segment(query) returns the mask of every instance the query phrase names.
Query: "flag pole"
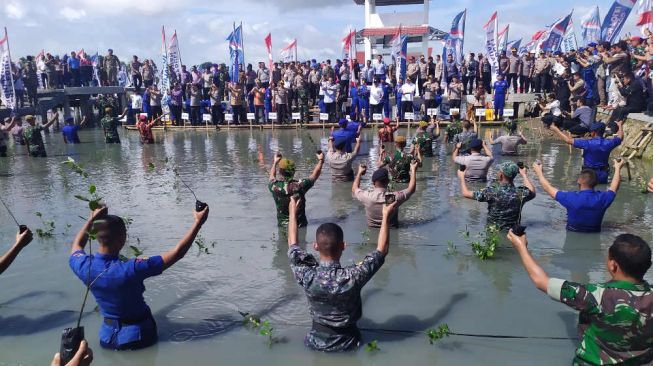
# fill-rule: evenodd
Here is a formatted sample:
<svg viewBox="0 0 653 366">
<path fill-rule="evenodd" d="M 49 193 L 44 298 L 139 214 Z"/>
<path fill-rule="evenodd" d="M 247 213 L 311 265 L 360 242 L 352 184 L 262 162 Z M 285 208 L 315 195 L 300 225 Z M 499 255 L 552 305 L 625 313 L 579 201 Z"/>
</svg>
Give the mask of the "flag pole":
<svg viewBox="0 0 653 366">
<path fill-rule="evenodd" d="M 13 69 L 13 64 L 11 60 L 11 56 L 10 49 L 8 34 L 6 26 L 5 28 L 4 26 L 5 40 L 6 38 L 8 56 L 9 58 L 9 71 L 11 83 L 11 86 L 13 94 L 13 101 L 14 105 L 12 106 L 14 110 L 15 109 L 17 108 L 17 101 L 16 97 L 15 86 L 13 78 L 12 67 Z"/>
<path fill-rule="evenodd" d="M 175 35 L 177 35 L 177 51 L 179 60 L 179 64 L 180 70 L 179 70 L 181 73 L 181 67 L 183 64 L 182 62 L 180 49 L 179 42 L 178 38 L 179 38 L 177 33 L 176 32 L 176 28 L 174 31 Z"/>
<path fill-rule="evenodd" d="M 298 61 L 298 46 L 297 39 L 295 39 L 295 63 L 299 62 Z"/>
<path fill-rule="evenodd" d="M 241 36 L 242 51 L 243 59 L 243 64 L 245 64 L 245 59 L 244 42 L 244 31 L 242 25 L 242 21 L 240 22 Z M 245 68 L 244 66 L 243 68 Z"/>
</svg>

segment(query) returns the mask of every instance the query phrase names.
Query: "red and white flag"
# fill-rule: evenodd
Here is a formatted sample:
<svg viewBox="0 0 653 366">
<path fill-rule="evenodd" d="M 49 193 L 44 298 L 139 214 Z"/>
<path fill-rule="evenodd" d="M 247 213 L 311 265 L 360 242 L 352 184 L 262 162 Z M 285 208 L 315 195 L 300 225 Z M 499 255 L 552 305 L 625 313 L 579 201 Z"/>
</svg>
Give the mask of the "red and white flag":
<svg viewBox="0 0 653 366">
<path fill-rule="evenodd" d="M 289 62 L 298 60 L 297 59 L 297 39 L 294 39 L 289 45 L 281 50 L 280 53 L 281 60 L 284 62 Z"/>
<path fill-rule="evenodd" d="M 83 48 L 77 52 L 77 56 L 81 59 L 85 58 L 86 56 L 86 54 Z"/>
<path fill-rule="evenodd" d="M 355 45 L 355 39 L 356 31 L 352 29 L 346 37 L 342 39 L 343 49 L 343 58 L 347 58 L 349 60 L 349 64 L 350 72 L 353 72 L 354 67 L 355 51 L 354 49 Z"/>
<path fill-rule="evenodd" d="M 638 12 L 638 20 L 636 25 L 641 28 L 642 35 L 646 35 L 645 30 L 653 28 L 653 0 L 639 0 L 638 7 L 639 5 Z"/>
<path fill-rule="evenodd" d="M 486 34 L 486 55 L 495 73 L 499 72 L 498 54 L 497 35 L 498 31 L 497 30 L 498 25 L 497 18 L 497 12 L 495 11 L 488 22 L 487 22 L 484 27 Z"/>
<path fill-rule="evenodd" d="M 272 72 L 273 68 L 272 43 L 271 34 L 271 33 L 269 33 L 265 38 L 266 50 L 267 48 L 268 56 L 268 64 L 269 72 Z"/>
<path fill-rule="evenodd" d="M 502 30 L 497 33 L 498 40 L 497 41 L 498 45 L 498 49 L 501 51 L 505 51 L 507 47 L 509 32 L 509 25 L 508 23 Z"/>
</svg>

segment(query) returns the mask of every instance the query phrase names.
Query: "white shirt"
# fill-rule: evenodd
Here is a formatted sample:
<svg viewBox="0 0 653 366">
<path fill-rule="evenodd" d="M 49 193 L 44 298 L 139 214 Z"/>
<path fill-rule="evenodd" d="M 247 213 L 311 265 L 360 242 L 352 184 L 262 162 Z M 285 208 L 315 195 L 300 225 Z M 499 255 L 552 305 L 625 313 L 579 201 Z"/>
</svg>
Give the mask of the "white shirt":
<svg viewBox="0 0 653 366">
<path fill-rule="evenodd" d="M 337 87 L 333 84 L 326 84 L 324 87 L 324 103 L 333 103 L 335 102 L 336 92 Z"/>
<path fill-rule="evenodd" d="M 138 94 L 133 94 L 130 96 L 131 102 L 131 108 L 134 109 L 141 109 L 142 107 L 142 101 L 143 103 L 142 97 Z"/>
<path fill-rule="evenodd" d="M 560 105 L 560 101 L 556 100 L 553 101 L 547 104 L 545 108 L 548 109 L 553 116 L 560 116 L 561 114 Z"/>
<path fill-rule="evenodd" d="M 380 104 L 382 100 L 384 95 L 383 88 L 379 86 L 373 85 L 372 85 L 370 89 L 370 104 L 372 105 L 376 105 Z"/>
<path fill-rule="evenodd" d="M 415 84 L 411 83 L 406 83 L 401 86 L 402 95 L 401 99 L 402 103 L 403 101 L 412 102 L 414 97 L 414 94 L 416 90 L 416 88 Z"/>
</svg>

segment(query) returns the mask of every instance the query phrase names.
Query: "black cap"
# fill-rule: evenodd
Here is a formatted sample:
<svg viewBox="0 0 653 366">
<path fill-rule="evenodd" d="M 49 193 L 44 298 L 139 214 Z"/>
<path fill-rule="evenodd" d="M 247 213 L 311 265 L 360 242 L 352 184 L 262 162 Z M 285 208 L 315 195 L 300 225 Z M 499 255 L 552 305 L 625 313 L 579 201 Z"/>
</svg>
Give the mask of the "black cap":
<svg viewBox="0 0 653 366">
<path fill-rule="evenodd" d="M 389 174 L 387 169 L 383 168 L 380 168 L 373 173 L 372 178 L 372 182 L 376 182 L 383 179 L 387 179 L 389 178 Z"/>
<path fill-rule="evenodd" d="M 471 149 L 480 149 L 482 146 L 482 141 L 479 139 L 475 138 L 470 141 L 468 147 Z"/>
</svg>

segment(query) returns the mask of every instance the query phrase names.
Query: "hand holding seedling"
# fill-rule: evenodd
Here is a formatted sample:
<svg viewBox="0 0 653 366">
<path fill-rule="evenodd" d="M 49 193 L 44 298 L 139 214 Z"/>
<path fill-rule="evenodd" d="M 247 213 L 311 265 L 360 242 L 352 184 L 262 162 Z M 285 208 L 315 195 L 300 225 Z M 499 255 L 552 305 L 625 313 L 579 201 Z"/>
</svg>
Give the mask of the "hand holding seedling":
<svg viewBox="0 0 653 366">
<path fill-rule="evenodd" d="M 316 156 L 318 160 L 318 162 L 324 162 L 324 155 L 322 151 L 318 151 L 318 153 L 316 153 Z"/>
<path fill-rule="evenodd" d="M 532 166 L 535 173 L 539 175 L 542 174 L 542 165 L 540 161 L 535 161 Z"/>
<path fill-rule="evenodd" d="M 526 250 L 528 246 L 528 240 L 526 234 L 522 235 L 523 236 L 518 236 L 514 233 L 512 229 L 508 232 L 507 238 L 511 241 L 511 242 L 514 248 L 518 250 L 518 251 L 522 250 Z"/>
<path fill-rule="evenodd" d="M 92 364 L 93 358 L 93 354 L 92 350 L 88 346 L 87 340 L 82 340 L 79 348 L 72 360 L 68 362 L 65 366 L 88 366 Z M 61 364 L 60 353 L 56 353 L 52 361 L 51 366 L 60 366 Z"/>
<path fill-rule="evenodd" d="M 203 210 L 199 211 L 193 210 L 193 214 L 196 224 L 203 225 L 206 221 L 208 217 L 209 211 L 209 207 L 210 206 L 206 205 Z"/>
<path fill-rule="evenodd" d="M 16 247 L 17 245 L 21 249 L 25 247 L 31 242 L 33 238 L 33 234 L 29 228 L 26 228 L 25 230 L 21 232 L 20 228 L 19 231 L 16 235 Z"/>
<path fill-rule="evenodd" d="M 105 204 L 105 206 L 101 206 L 101 207 L 91 211 L 91 214 L 88 220 L 92 222 L 99 219 L 108 214 L 108 208 Z"/>
<path fill-rule="evenodd" d="M 365 175 L 367 169 L 366 165 L 362 164 L 360 164 L 358 169 L 358 173 L 360 176 Z"/>
<path fill-rule="evenodd" d="M 614 159 L 614 169 L 617 170 L 621 170 L 622 167 L 627 163 L 624 159 L 618 158 L 616 159 Z"/>
<path fill-rule="evenodd" d="M 278 152 L 277 152 L 274 159 L 274 163 L 275 165 L 279 163 L 280 162 L 282 158 L 282 154 Z"/>
</svg>

